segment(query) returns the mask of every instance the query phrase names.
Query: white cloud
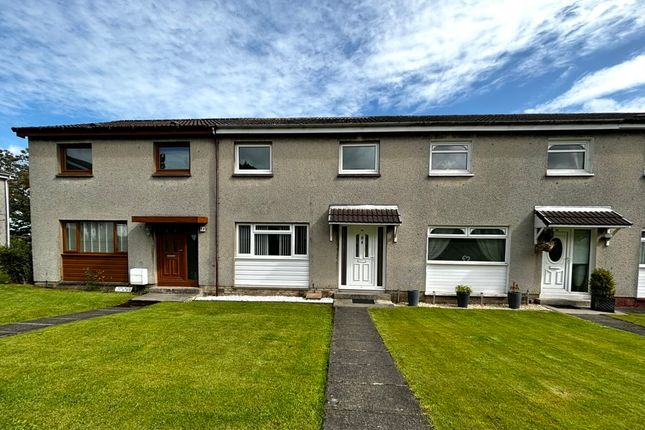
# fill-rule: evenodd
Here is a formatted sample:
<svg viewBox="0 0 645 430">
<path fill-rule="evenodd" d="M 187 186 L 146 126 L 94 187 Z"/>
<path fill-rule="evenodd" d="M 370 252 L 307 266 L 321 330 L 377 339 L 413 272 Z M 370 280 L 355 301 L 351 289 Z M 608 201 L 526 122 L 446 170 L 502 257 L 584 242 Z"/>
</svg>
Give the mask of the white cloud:
<svg viewBox="0 0 645 430">
<path fill-rule="evenodd" d="M 619 102 L 606 96 L 645 86 L 645 53 L 634 57 L 622 63 L 596 71 L 585 76 L 576 81 L 569 90 L 552 100 L 535 108 L 534 110 L 546 112 L 561 111 L 581 107 L 586 111 L 623 111 L 645 107 L 644 98 L 639 96 L 627 102 Z"/>
<path fill-rule="evenodd" d="M 0 45 L 0 112 L 11 114 L 45 105 L 55 113 L 91 112 L 101 118 L 235 116 L 338 115 L 360 114 L 373 104 L 408 111 L 447 103 L 478 90 L 487 79 L 525 78 L 569 65 L 580 56 L 610 47 L 645 30 L 645 3 L 641 0 L 546 0 L 519 3 L 515 0 L 357 1 L 323 1 L 312 4 L 285 1 L 124 1 L 105 3 L 85 1 L 0 0 L 0 32 L 5 38 Z"/>
</svg>

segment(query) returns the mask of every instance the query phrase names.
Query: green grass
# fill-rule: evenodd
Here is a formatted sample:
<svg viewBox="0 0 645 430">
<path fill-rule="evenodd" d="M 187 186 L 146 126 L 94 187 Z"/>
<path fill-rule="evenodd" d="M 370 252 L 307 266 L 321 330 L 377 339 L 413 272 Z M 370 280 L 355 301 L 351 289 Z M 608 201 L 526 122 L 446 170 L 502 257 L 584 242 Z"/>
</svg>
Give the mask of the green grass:
<svg viewBox="0 0 645 430">
<path fill-rule="evenodd" d="M 633 313 L 635 314 L 614 315 L 610 315 L 614 318 L 626 321 L 643 326 L 645 326 L 645 313 Z"/>
<path fill-rule="evenodd" d="M 110 293 L 57 289 L 50 289 L 19 285 L 0 285 L 0 324 L 4 324 L 83 311 L 116 305 L 127 302 L 133 295 L 124 293 Z"/>
<path fill-rule="evenodd" d="M 332 311 L 330 306 L 292 304 L 191 302 L 187 303 L 163 303 L 124 314 L 107 316 L 49 328 L 27 334 L 0 339 L 0 428 L 83 429 L 215 428 L 220 429 L 317 429 L 322 423 L 327 363 L 332 325 Z"/>
<path fill-rule="evenodd" d="M 469 310 L 409 308 L 371 309 L 371 314 L 386 344 L 432 423 L 439 429 L 534 429 L 538 428 L 595 429 L 629 429 L 642 428 L 645 415 L 645 337 L 604 327 L 569 316 L 550 312 L 515 312 L 500 310 Z"/>
</svg>

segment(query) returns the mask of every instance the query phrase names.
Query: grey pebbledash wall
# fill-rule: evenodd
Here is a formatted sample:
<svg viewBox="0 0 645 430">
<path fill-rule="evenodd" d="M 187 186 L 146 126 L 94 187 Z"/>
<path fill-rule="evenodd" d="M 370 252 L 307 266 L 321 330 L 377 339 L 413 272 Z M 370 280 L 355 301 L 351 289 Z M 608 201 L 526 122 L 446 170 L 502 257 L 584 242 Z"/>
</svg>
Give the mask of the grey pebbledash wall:
<svg viewBox="0 0 645 430">
<path fill-rule="evenodd" d="M 152 177 L 155 170 L 154 141 L 177 141 L 177 139 L 139 140 L 64 140 L 65 143 L 92 142 L 93 178 L 57 177 L 59 166 L 56 142 L 30 140 L 29 145 L 31 163 L 30 168 L 34 278 L 36 282 L 56 282 L 60 280 L 62 240 L 61 220 L 123 220 L 128 222 L 128 260 L 130 268 L 139 267 L 148 268 L 152 283 L 156 281 L 156 267 L 154 239 L 141 223 L 132 223 L 132 216 L 143 215 L 155 215 L 178 216 L 187 214 L 210 217 L 214 213 L 215 147 L 212 139 L 191 139 L 191 176 L 184 178 Z M 211 238 L 212 232 L 199 234 L 198 245 L 200 283 L 211 286 L 214 282 L 214 258 Z"/>
<path fill-rule="evenodd" d="M 339 134 L 324 137 L 309 135 L 289 136 L 219 137 L 219 203 L 216 208 L 215 142 L 213 138 L 178 139 L 191 141 L 191 178 L 154 178 L 154 142 L 168 139 L 93 139 L 50 141 L 30 139 L 32 203 L 32 231 L 34 247 L 34 274 L 36 282 L 59 282 L 62 239 L 60 220 L 127 220 L 129 233 L 129 267 L 147 267 L 154 283 L 156 270 L 154 241 L 142 224 L 130 222 L 133 215 L 193 215 L 210 217 L 205 232 L 199 234 L 199 285 L 212 288 L 215 281 L 215 214 L 219 219 L 219 286 L 232 287 L 234 282 L 235 222 L 293 222 L 310 224 L 310 280 L 312 288 L 336 289 L 338 284 L 338 236 L 330 243 L 327 211 L 330 204 L 398 204 L 403 222 L 398 231 L 398 243 L 394 244 L 390 232 L 387 249 L 386 288 L 390 290 L 425 289 L 427 225 L 470 225 L 509 226 L 510 230 L 510 258 L 509 279 L 538 294 L 540 289 L 541 256 L 533 251 L 533 207 L 537 205 L 609 205 L 634 223 L 633 228 L 621 230 L 607 247 L 597 245 L 596 265 L 609 268 L 616 274 L 619 296 L 636 296 L 640 230 L 645 226 L 644 182 L 645 139 L 642 133 L 588 132 L 584 133 L 510 132 L 505 133 L 388 135 L 384 134 L 345 138 Z M 548 138 L 582 138 L 590 140 L 594 177 L 545 177 Z M 430 140 L 452 138 L 472 140 L 472 177 L 427 177 Z M 339 141 L 378 141 L 380 145 L 380 178 L 338 178 Z M 234 142 L 271 142 L 273 150 L 273 177 L 234 177 Z M 56 143 L 91 142 L 93 153 L 93 178 L 57 178 L 58 166 Z"/>
<path fill-rule="evenodd" d="M 597 265 L 606 267 L 615 272 L 619 288 L 618 295 L 635 296 L 637 278 L 640 228 L 645 224 L 645 206 L 642 201 L 645 185 L 642 175 L 645 164 L 645 143 L 641 134 L 532 134 L 506 133 L 502 134 L 427 134 L 414 137 L 396 136 L 365 136 L 362 141 L 380 141 L 380 177 L 350 178 L 338 177 L 339 137 L 293 137 L 251 138 L 240 136 L 220 140 L 220 258 L 221 264 L 220 285 L 233 286 L 235 230 L 235 222 L 310 222 L 310 240 L 311 287 L 337 289 L 338 281 L 338 237 L 330 243 L 327 213 L 329 204 L 397 204 L 403 220 L 398 232 L 398 244 L 388 237 L 386 290 L 425 289 L 427 226 L 432 225 L 477 225 L 510 227 L 510 257 L 509 282 L 514 281 L 536 293 L 540 291 L 541 255 L 535 253 L 533 245 L 533 208 L 537 205 L 611 205 L 634 223 L 634 228 L 621 230 L 608 247 L 597 245 Z M 547 144 L 549 137 L 591 139 L 594 177 L 546 177 Z M 428 177 L 430 140 L 451 138 L 470 139 L 473 146 L 472 177 Z M 273 146 L 273 178 L 234 177 L 234 142 L 271 141 Z M 342 139 L 342 141 L 361 141 L 361 139 Z"/>
</svg>

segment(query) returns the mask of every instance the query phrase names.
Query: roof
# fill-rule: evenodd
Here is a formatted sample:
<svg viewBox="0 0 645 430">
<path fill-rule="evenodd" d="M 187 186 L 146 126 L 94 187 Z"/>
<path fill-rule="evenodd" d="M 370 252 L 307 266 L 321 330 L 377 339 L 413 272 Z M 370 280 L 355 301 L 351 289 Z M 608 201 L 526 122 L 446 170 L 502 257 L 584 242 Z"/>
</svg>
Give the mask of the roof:
<svg viewBox="0 0 645 430">
<path fill-rule="evenodd" d="M 390 225 L 397 225 L 401 224 L 401 218 L 397 206 L 393 205 L 330 205 L 328 216 L 328 220 L 329 224 L 367 224 Z"/>
<path fill-rule="evenodd" d="M 506 114 L 383 116 L 329 117 L 246 118 L 161 119 L 141 120 L 121 120 L 105 122 L 45 126 L 15 127 L 11 129 L 19 136 L 81 134 L 91 135 L 103 133 L 147 131 L 166 132 L 199 132 L 210 135 L 214 129 L 252 129 L 256 128 L 273 129 L 376 127 L 385 128 L 389 127 L 456 126 L 525 126 L 584 125 L 636 124 L 645 125 L 645 113 L 561 113 L 539 114 Z"/>
<path fill-rule="evenodd" d="M 564 206 L 545 206 L 543 207 L 535 207 L 535 214 L 537 218 L 543 222 L 546 227 L 559 227 L 557 226 L 568 227 L 600 227 L 611 228 L 630 227 L 632 223 L 610 207 L 608 206 L 583 207 L 575 206 L 568 207 Z"/>
</svg>

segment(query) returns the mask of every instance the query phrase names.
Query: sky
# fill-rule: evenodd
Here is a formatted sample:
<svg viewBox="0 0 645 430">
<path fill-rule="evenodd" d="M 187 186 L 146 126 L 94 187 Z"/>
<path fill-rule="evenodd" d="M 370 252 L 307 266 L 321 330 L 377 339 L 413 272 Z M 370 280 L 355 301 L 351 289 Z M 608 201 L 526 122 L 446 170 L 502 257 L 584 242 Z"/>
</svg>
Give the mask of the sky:
<svg viewBox="0 0 645 430">
<path fill-rule="evenodd" d="M 27 141 L 16 137 L 10 127 L 153 118 L 266 117 L 500 113 L 645 111 L 645 0 L 414 0 L 246 1 L 152 0 L 104 1 L 0 0 L 0 147 L 18 151 Z"/>
</svg>

